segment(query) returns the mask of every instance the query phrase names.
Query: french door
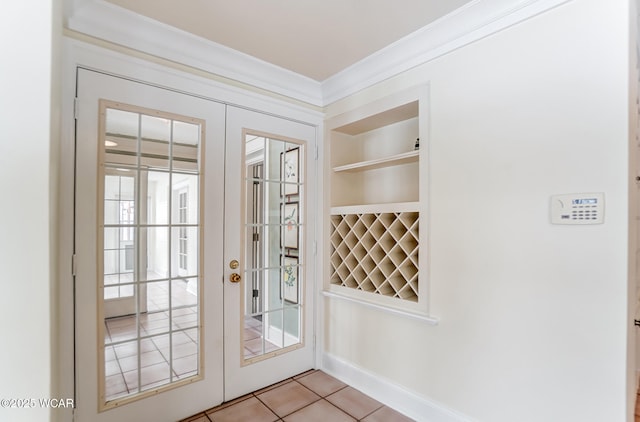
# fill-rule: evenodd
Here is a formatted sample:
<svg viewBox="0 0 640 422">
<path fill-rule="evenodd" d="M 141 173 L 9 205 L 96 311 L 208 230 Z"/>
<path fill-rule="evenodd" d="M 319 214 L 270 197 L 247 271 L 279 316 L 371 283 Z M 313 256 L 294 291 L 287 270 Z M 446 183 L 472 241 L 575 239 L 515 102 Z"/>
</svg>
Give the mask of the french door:
<svg viewBox="0 0 640 422">
<path fill-rule="evenodd" d="M 76 139 L 76 367 L 77 421 L 177 420 L 222 401 L 222 291 L 220 279 L 222 270 L 223 185 L 224 105 L 171 91 L 86 70 L 78 70 L 78 113 Z"/>
<path fill-rule="evenodd" d="M 313 266 L 309 258 L 313 255 L 313 225 L 314 211 L 309 200 L 315 194 L 311 176 L 314 168 L 313 148 L 316 129 L 311 126 L 235 107 L 228 107 L 226 139 L 225 240 L 224 250 L 225 282 L 225 401 L 313 368 L 314 357 L 313 332 L 313 305 L 312 294 Z"/>
<path fill-rule="evenodd" d="M 75 281 L 76 417 L 78 421 L 158 420 L 175 421 L 307 369 L 313 366 L 312 308 L 309 222 L 311 218 L 307 198 L 314 192 L 307 176 L 310 166 L 309 147 L 314 142 L 315 130 L 310 126 L 225 105 L 221 103 L 80 68 L 78 76 L 76 139 Z"/>
</svg>

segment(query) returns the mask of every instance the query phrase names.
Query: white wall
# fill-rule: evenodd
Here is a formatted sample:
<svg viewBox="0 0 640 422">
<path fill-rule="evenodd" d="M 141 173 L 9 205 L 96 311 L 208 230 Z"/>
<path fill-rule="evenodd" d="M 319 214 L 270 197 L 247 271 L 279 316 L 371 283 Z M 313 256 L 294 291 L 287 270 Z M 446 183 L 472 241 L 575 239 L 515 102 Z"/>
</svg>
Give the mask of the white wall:
<svg viewBox="0 0 640 422">
<path fill-rule="evenodd" d="M 56 349 L 55 323 L 55 283 L 56 261 L 55 246 L 57 234 L 55 220 L 56 216 L 58 112 L 51 106 L 59 101 L 58 83 L 52 83 L 53 78 L 59 78 L 57 60 L 53 56 L 58 50 L 61 25 L 58 1 L 48 2 L 27 0 L 4 4 L 0 20 L 0 48 L 2 52 L 0 110 L 0 189 L 2 193 L 0 245 L 0 260 L 2 292 L 0 296 L 0 328 L 2 336 L 0 351 L 0 399 L 50 398 L 54 396 L 56 370 L 52 364 Z M 55 412 L 47 408 L 21 409 L 10 409 L 0 406 L 0 420 L 13 421 L 49 421 Z"/>
<path fill-rule="evenodd" d="M 328 107 L 329 117 L 411 85 L 430 83 L 429 176 L 430 202 L 430 312 L 442 320 L 437 327 L 336 299 L 325 298 L 325 352 L 478 421 L 626 421 L 627 380 L 627 288 L 629 47 L 628 40 L 628 1 L 576 0 L 421 66 Z M 552 194 L 594 191 L 606 193 L 606 223 L 598 226 L 556 226 L 549 223 L 549 201 Z"/>
</svg>

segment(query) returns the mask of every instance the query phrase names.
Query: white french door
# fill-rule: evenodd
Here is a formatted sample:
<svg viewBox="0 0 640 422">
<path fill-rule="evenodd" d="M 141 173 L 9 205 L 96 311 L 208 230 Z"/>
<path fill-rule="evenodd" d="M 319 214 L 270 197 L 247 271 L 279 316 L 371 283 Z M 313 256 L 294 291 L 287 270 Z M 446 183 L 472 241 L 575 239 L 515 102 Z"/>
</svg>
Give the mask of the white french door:
<svg viewBox="0 0 640 422">
<path fill-rule="evenodd" d="M 315 144 L 315 127 L 235 107 L 228 107 L 226 136 L 225 243 L 224 247 L 225 287 L 225 400 L 229 400 L 312 368 L 314 363 L 312 279 L 313 221 L 315 212 L 310 205 L 314 193 L 311 175 L 315 166 L 312 150 Z"/>
<path fill-rule="evenodd" d="M 78 72 L 78 114 L 76 136 L 76 310 L 76 417 L 77 421 L 178 420 L 223 401 L 222 298 L 222 259 L 224 151 L 225 105 L 218 103 L 80 68 Z"/>
<path fill-rule="evenodd" d="M 131 420 L 175 421 L 314 367 L 312 231 L 315 212 L 309 199 L 316 195 L 311 175 L 315 174 L 315 127 L 136 82 L 81 68 L 78 72 L 78 114 L 76 128 L 75 306 L 76 420 L 96 422 Z"/>
</svg>

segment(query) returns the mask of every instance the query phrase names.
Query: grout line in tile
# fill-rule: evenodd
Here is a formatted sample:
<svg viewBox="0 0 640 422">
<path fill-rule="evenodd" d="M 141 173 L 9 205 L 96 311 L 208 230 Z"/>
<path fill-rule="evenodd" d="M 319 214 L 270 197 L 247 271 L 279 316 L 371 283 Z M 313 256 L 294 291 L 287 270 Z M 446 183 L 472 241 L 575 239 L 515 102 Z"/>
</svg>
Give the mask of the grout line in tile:
<svg viewBox="0 0 640 422">
<path fill-rule="evenodd" d="M 324 398 L 326 398 L 343 390 L 351 386 L 348 385 L 344 385 L 346 386 L 341 387 L 337 390 L 326 395 Z"/>
<path fill-rule="evenodd" d="M 316 393 L 300 383 L 293 379 L 290 381 L 295 382 L 300 386 L 309 391 L 318 397 L 318 399 L 313 401 L 302 407 L 288 414 L 282 416 L 282 418 L 288 417 L 289 416 L 295 413 L 300 411 L 305 408 L 325 399 Z M 279 415 L 265 403 L 261 400 L 258 398 L 266 407 L 279 417 L 281 415 Z"/>
<path fill-rule="evenodd" d="M 381 405 L 369 413 L 365 415 L 360 419 L 357 420 L 362 420 L 367 418 L 369 416 L 376 412 L 384 407 L 385 407 L 385 405 L 381 403 Z M 344 412 L 355 418 L 356 417 L 352 415 L 347 412 L 346 410 L 342 409 L 340 409 Z"/>
<path fill-rule="evenodd" d="M 292 378 L 297 381 L 299 379 L 307 376 L 319 371 L 320 370 L 314 369 L 312 369 L 297 375 Z"/>
<path fill-rule="evenodd" d="M 118 366 L 122 380 L 124 383 L 126 391 L 127 389 L 127 394 L 130 394 L 129 388 L 127 384 L 126 380 L 124 377 L 124 372 L 120 364 L 120 360 L 114 350 L 114 352 L 115 360 Z"/>
<path fill-rule="evenodd" d="M 332 404 L 323 398 L 321 396 L 318 400 L 314 400 L 314 401 L 290 413 L 283 416 L 282 417 L 283 419 L 296 413 L 301 411 L 306 408 L 321 401 L 325 401 L 330 404 Z M 270 410 L 275 413 L 276 412 L 271 409 Z"/>
<path fill-rule="evenodd" d="M 325 398 L 324 400 L 331 405 L 337 409 L 353 418 L 355 420 L 360 421 L 368 416 L 372 413 L 380 409 L 378 408 L 369 414 L 360 419 L 357 418 L 346 410 L 336 405 Z M 342 387 L 345 388 L 347 387 Z"/>
<path fill-rule="evenodd" d="M 287 384 L 295 380 L 291 379 L 293 378 L 288 378 L 263 388 L 252 393 L 250 393 L 256 396 L 256 397 L 260 394 L 264 393 L 273 389 Z"/>
<path fill-rule="evenodd" d="M 206 418 L 207 421 L 212 422 L 210 418 L 207 416 L 205 412 L 201 412 L 181 420 L 180 422 L 190 422 L 195 421 L 203 417 Z"/>
<path fill-rule="evenodd" d="M 241 402 L 251 398 L 251 397 L 255 397 L 253 393 L 250 393 L 245 395 L 220 404 L 220 405 L 214 407 L 206 410 L 203 412 L 208 415 L 207 416 L 211 413 L 227 408 Z"/>
<path fill-rule="evenodd" d="M 251 393 L 251 395 L 257 399 L 257 400 L 278 417 L 280 418 L 281 417 L 258 396 L 258 395 L 270 390 L 266 390 L 259 393 L 257 392 Z"/>
</svg>

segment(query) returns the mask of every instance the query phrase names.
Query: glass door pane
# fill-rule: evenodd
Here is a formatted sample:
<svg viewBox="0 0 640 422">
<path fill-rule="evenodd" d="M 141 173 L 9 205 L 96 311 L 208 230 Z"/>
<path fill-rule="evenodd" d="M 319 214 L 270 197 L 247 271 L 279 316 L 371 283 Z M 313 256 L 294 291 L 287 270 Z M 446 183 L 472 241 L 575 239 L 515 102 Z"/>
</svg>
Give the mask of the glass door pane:
<svg viewBox="0 0 640 422">
<path fill-rule="evenodd" d="M 301 329 L 303 273 L 303 233 L 305 226 L 300 216 L 304 214 L 304 197 L 303 162 L 304 146 L 296 141 L 275 139 L 271 137 L 247 133 L 245 139 L 244 173 L 245 177 L 244 246 L 245 260 L 244 311 L 243 362 L 248 363 L 261 360 L 302 342 Z"/>
<path fill-rule="evenodd" d="M 100 286 L 103 290 L 101 307 L 103 324 L 100 328 L 104 339 L 100 362 L 102 407 L 115 407 L 124 399 L 160 391 L 169 385 L 201 374 L 200 332 L 201 233 L 200 220 L 200 148 L 203 126 L 199 120 L 114 103 L 102 102 L 101 115 L 103 132 L 100 143 L 100 189 L 103 205 L 99 220 L 101 224 L 102 250 Z"/>
<path fill-rule="evenodd" d="M 133 279 L 135 240 L 134 234 L 135 214 L 135 188 L 136 184 L 134 176 L 128 172 L 109 169 L 104 178 L 104 281 L 105 285 L 104 294 L 105 301 L 116 302 L 128 302 L 127 306 L 131 308 L 133 305 L 134 291 L 132 283 Z"/>
</svg>

